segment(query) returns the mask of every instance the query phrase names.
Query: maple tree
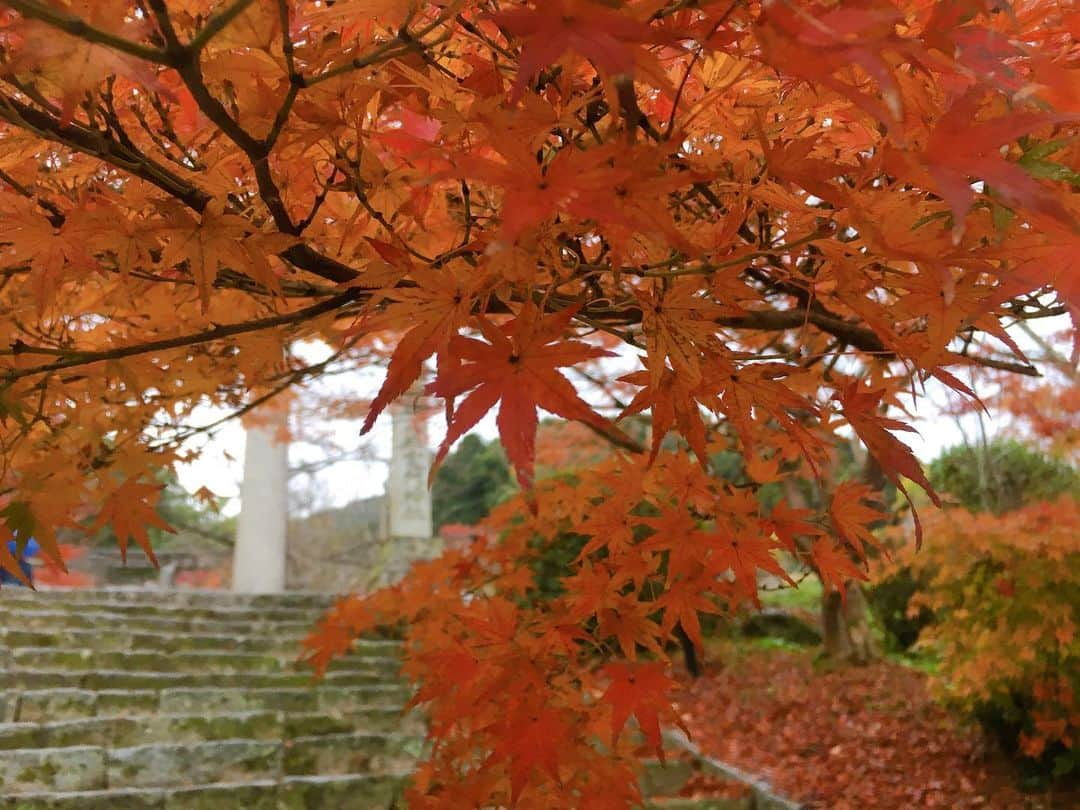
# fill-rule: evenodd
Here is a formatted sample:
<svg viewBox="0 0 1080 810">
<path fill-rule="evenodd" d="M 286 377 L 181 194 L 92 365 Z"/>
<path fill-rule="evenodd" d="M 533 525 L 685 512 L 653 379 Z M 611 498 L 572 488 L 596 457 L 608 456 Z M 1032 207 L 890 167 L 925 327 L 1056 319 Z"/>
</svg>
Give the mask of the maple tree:
<svg viewBox="0 0 1080 810">
<path fill-rule="evenodd" d="M 0 5 L 0 512 L 6 535 L 35 536 L 58 565 L 57 529 L 91 521 L 145 547 L 156 494 L 152 471 L 187 458 L 217 425 L 194 423 L 199 404 L 245 412 L 320 374 L 386 362 L 388 371 L 365 426 L 436 364 L 427 392 L 446 401 L 450 443 L 490 410 L 526 495 L 503 535 L 420 566 L 394 591 L 342 601 L 308 642 L 319 664 L 378 622 L 410 621 L 407 667 L 432 718 L 433 756 L 417 776 L 410 806 L 623 807 L 637 799 L 624 721 L 632 716 L 650 739 L 665 713 L 664 640 L 679 626 L 692 633 L 696 614 L 755 598 L 758 570 L 784 576 L 775 553 L 789 551 L 833 585 L 864 573 L 860 557 L 879 513 L 865 484 L 830 485 L 822 508 L 759 505 L 753 489 L 772 482 L 823 477 L 839 436 L 852 427 L 895 484 L 926 484 L 899 431 L 901 395 L 931 377 L 970 395 L 956 371 L 975 367 L 1038 374 L 1005 329 L 1012 322 L 1080 312 L 1073 260 L 1077 250 L 1077 10 L 1048 0 L 865 0 L 855 3 L 802 0 L 432 0 L 3 0 Z M 573 482 L 533 485 L 538 408 L 585 424 L 617 450 Z M 531 538 L 556 535 L 560 520 L 580 527 L 599 502 L 607 504 L 556 601 L 529 600 Z M 742 454 L 751 484 L 733 488 L 706 473 L 710 453 L 729 450 Z M 652 417 L 651 447 L 642 447 L 616 421 L 637 413 Z M 293 348 L 307 340 L 327 344 L 329 356 L 313 364 Z"/>
</svg>

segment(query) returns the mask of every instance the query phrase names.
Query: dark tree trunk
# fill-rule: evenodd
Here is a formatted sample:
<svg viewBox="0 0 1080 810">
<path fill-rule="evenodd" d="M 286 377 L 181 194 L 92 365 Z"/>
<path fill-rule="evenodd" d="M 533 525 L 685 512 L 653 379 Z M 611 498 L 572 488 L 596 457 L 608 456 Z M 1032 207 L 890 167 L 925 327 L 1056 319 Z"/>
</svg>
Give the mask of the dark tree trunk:
<svg viewBox="0 0 1080 810">
<path fill-rule="evenodd" d="M 822 610 L 823 643 L 825 655 L 829 660 L 839 663 L 866 664 L 880 656 L 871 633 L 868 618 L 869 606 L 859 582 L 849 581 L 846 588 L 846 601 L 838 591 L 828 591 L 823 595 Z"/>
<path fill-rule="evenodd" d="M 675 625 L 674 632 L 682 648 L 686 668 L 691 677 L 696 678 L 700 676 L 701 670 L 697 649 L 680 623 Z"/>
</svg>

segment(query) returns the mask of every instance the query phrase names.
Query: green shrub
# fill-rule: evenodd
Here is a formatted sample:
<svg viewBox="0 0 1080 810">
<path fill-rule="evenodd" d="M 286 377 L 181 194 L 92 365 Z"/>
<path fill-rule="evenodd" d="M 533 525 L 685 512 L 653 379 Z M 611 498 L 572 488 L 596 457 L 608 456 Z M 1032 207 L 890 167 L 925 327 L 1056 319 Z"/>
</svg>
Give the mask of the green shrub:
<svg viewBox="0 0 1080 810">
<path fill-rule="evenodd" d="M 1067 494 L 1080 499 L 1080 473 L 1066 462 L 1009 439 L 997 439 L 985 445 L 971 446 L 961 445 L 950 448 L 929 465 L 928 474 L 934 487 L 950 496 L 969 511 L 1002 514 L 1033 502 L 1056 499 L 1059 495 Z"/>
<path fill-rule="evenodd" d="M 889 576 L 877 582 L 867 590 L 868 599 L 884 634 L 886 647 L 893 652 L 905 652 L 915 644 L 921 632 L 933 619 L 933 613 L 925 606 L 911 609 L 910 603 L 915 594 L 926 586 L 925 580 L 917 578 L 910 566 L 902 566 Z"/>
</svg>

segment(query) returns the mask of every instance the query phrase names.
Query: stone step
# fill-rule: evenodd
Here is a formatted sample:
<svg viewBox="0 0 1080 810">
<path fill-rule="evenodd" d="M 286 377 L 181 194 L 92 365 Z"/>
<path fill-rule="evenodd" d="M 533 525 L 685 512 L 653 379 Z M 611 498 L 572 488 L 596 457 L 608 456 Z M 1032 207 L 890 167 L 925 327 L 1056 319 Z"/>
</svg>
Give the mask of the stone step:
<svg viewBox="0 0 1080 810">
<path fill-rule="evenodd" d="M 170 688 L 216 686 L 220 688 L 242 687 L 282 688 L 312 686 L 314 682 L 311 672 L 205 672 L 133 672 L 125 670 L 86 669 L 82 670 L 60 669 L 22 670 L 0 671 L 0 691 L 54 688 L 106 689 L 111 690 L 158 690 Z M 349 671 L 330 671 L 318 683 L 335 686 L 353 686 L 377 684 L 387 681 L 387 675 L 375 667 Z"/>
<path fill-rule="evenodd" d="M 423 737 L 401 733 L 367 733 L 354 731 L 347 733 L 314 735 L 290 740 L 283 750 L 283 767 L 286 775 L 346 775 L 354 773 L 401 773 L 410 771 L 424 755 L 425 743 Z"/>
<path fill-rule="evenodd" d="M 284 621 L 239 621 L 203 618 L 178 618 L 174 616 L 156 616 L 128 615 L 112 612 L 81 612 L 48 610 L 34 611 L 10 611 L 6 613 L 0 608 L 0 625 L 8 629 L 52 631 L 66 629 L 124 629 L 129 631 L 173 634 L 186 633 L 237 635 L 263 635 L 268 637 L 306 635 L 315 627 L 318 618 Z"/>
<path fill-rule="evenodd" d="M 131 673 L 154 672 L 183 673 L 302 673 L 310 677 L 312 669 L 296 659 L 297 649 L 291 657 L 229 651 L 189 651 L 181 652 L 127 651 L 99 651 L 95 649 L 56 649 L 49 647 L 27 647 L 0 651 L 0 667 L 4 670 L 84 670 L 88 668 L 125 671 Z M 395 679 L 399 674 L 399 660 L 374 656 L 351 656 L 330 662 L 329 672 L 364 672 Z"/>
<path fill-rule="evenodd" d="M 100 746 L 0 750 L 0 791 L 7 796 L 36 791 L 86 791 L 130 787 L 176 787 L 189 785 L 281 779 L 286 776 L 406 773 L 423 754 L 423 739 L 400 734 L 374 734 L 356 733 L 300 737 L 286 741 L 235 739 L 188 743 L 158 743 L 111 749 Z"/>
<path fill-rule="evenodd" d="M 640 783 L 643 795 L 646 799 L 645 810 L 763 810 L 771 806 L 760 802 L 748 785 L 731 779 L 729 775 L 717 772 L 708 762 L 682 751 L 669 752 L 665 762 L 655 759 L 645 759 L 642 763 L 644 767 Z M 715 785 L 724 787 L 728 795 L 705 798 L 683 798 L 679 795 L 691 788 L 691 780 L 703 776 Z"/>
<path fill-rule="evenodd" d="M 158 633 L 103 629 L 94 630 L 82 629 L 25 630 L 10 629 L 0 630 L 0 649 L 21 647 L 88 648 L 104 651 L 152 651 L 173 652 L 209 650 L 261 653 L 296 657 L 302 649 L 301 641 L 307 633 L 287 635 L 283 637 L 269 637 L 265 635 L 237 635 L 194 633 Z M 351 656 L 393 658 L 401 655 L 400 642 L 390 641 L 362 640 L 355 643 Z"/>
<path fill-rule="evenodd" d="M 36 689 L 3 693 L 2 701 L 6 709 L 0 719 L 9 722 L 43 722 L 95 717 L 134 717 L 156 713 L 173 714 L 205 714 L 267 711 L 301 713 L 319 713 L 332 716 L 354 710 L 359 707 L 396 709 L 408 701 L 412 694 L 410 688 L 394 683 L 381 683 L 373 685 L 345 686 L 322 685 L 314 689 L 307 685 L 289 688 L 243 687 L 222 688 L 218 686 L 170 688 L 159 690 L 96 690 L 72 688 Z"/>
<path fill-rule="evenodd" d="M 0 597 L 0 604 L 7 602 L 28 602 L 75 603 L 79 604 L 103 602 L 176 606 L 177 607 L 216 605 L 228 607 L 325 609 L 334 603 L 336 596 L 312 592 L 289 592 L 277 594 L 239 594 L 226 591 L 191 589 L 160 590 L 153 588 L 85 588 L 75 589 L 43 587 L 33 591 L 18 589 L 5 589 Z"/>
<path fill-rule="evenodd" d="M 112 748 L 159 743 L 188 743 L 229 739 L 282 740 L 331 734 L 400 732 L 419 736 L 424 730 L 420 716 L 414 712 L 404 716 L 400 707 L 358 706 L 337 712 L 290 713 L 282 711 L 259 711 L 183 714 L 156 714 L 136 716 L 109 716 L 47 722 L 22 722 L 0 723 L 0 750 L 27 748 L 56 748 L 91 745 Z"/>
<path fill-rule="evenodd" d="M 677 795 L 682 788 L 686 785 L 697 769 L 696 763 L 690 758 L 670 758 L 662 762 L 657 759 L 646 759 L 643 763 L 644 769 L 642 773 L 641 784 L 643 794 L 648 797 Z"/>
<path fill-rule="evenodd" d="M 72 614 L 98 613 L 113 614 L 122 619 L 133 616 L 140 618 L 167 618 L 175 620 L 212 620 L 226 622 L 257 624 L 284 622 L 301 622 L 313 624 L 326 612 L 320 609 L 266 608 L 254 608 L 223 606 L 177 606 L 130 603 L 102 602 L 70 603 L 41 600 L 24 600 L 17 598 L 0 600 L 0 618 L 11 619 L 30 611 L 43 611 Z"/>
<path fill-rule="evenodd" d="M 355 775 L 287 777 L 279 781 L 259 781 L 240 784 L 218 784 L 170 789 L 121 789 L 102 791 L 25 794 L 0 800 L 0 810 L 231 810 L 238 807 L 247 810 L 386 810 L 402 806 L 400 798 L 406 782 L 405 774 L 388 774 L 379 776 Z"/>
</svg>

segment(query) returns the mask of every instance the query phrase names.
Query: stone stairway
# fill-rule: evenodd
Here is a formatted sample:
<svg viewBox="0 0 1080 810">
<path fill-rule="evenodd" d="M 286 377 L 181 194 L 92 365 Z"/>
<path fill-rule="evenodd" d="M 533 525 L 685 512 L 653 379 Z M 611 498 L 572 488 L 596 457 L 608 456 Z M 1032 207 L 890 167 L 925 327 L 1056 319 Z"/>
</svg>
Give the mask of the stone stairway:
<svg viewBox="0 0 1080 810">
<path fill-rule="evenodd" d="M 300 639 L 311 629 L 330 599 L 306 593 L 248 597 L 216 592 L 121 589 L 30 592 L 6 587 L 0 593 L 0 810 L 79 809 L 92 810 L 209 810 L 219 808 L 273 810 L 400 807 L 403 783 L 423 749 L 420 718 L 400 714 L 409 692 L 397 675 L 397 643 L 365 640 L 348 657 L 334 662 L 324 680 L 313 686 L 310 671 L 295 664 Z"/>
<path fill-rule="evenodd" d="M 333 662 L 324 679 L 314 683 L 309 669 L 295 665 L 301 642 L 331 600 L 314 594 L 243 596 L 211 591 L 168 591 L 120 588 L 33 592 L 13 587 L 0 590 L 0 810 L 384 810 L 401 807 L 404 783 L 424 748 L 421 717 L 401 714 L 411 692 L 398 676 L 398 643 L 391 641 L 361 641 L 349 656 Z M 746 810 L 767 806 L 746 795 L 700 799 L 677 798 L 684 785 L 710 771 L 700 758 L 683 755 L 665 765 L 648 761 L 643 784 L 651 810 Z"/>
</svg>

